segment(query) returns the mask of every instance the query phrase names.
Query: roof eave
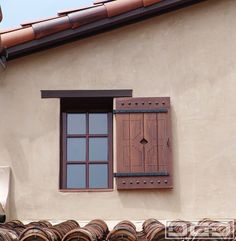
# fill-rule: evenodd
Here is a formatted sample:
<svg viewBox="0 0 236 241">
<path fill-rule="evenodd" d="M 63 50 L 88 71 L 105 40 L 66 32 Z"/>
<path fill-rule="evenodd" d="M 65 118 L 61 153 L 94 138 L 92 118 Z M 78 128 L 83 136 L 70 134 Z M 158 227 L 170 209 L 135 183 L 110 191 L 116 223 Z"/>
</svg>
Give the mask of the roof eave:
<svg viewBox="0 0 236 241">
<path fill-rule="evenodd" d="M 12 47 L 7 49 L 8 55 L 8 60 L 14 59 L 20 57 L 43 50 L 61 45 L 66 43 L 84 38 L 120 27 L 129 24 L 149 18 L 154 16 L 159 15 L 182 8 L 207 0 L 167 0 L 150 6 L 145 8 L 140 8 L 120 15 L 115 17 L 105 19 L 88 24 L 76 29 L 69 29 L 49 36 Z"/>
</svg>

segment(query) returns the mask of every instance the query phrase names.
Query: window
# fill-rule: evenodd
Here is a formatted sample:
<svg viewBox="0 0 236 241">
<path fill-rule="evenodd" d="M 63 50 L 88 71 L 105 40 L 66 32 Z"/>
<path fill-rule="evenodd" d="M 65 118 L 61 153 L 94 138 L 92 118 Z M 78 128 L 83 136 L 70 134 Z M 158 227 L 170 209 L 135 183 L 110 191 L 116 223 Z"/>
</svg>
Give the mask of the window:
<svg viewBox="0 0 236 241">
<path fill-rule="evenodd" d="M 60 98 L 61 112 L 61 130 L 60 187 L 61 189 L 78 190 L 101 190 L 113 188 L 113 177 L 116 177 L 116 186 L 118 190 L 137 189 L 148 189 L 169 188 L 173 188 L 172 152 L 170 102 L 170 97 L 136 98 L 131 98 L 132 94 L 132 90 L 81 90 L 63 91 L 65 90 L 53 91 L 42 91 L 42 98 Z M 116 149 L 116 173 L 113 173 L 113 142 L 115 143 Z M 114 140 L 112 123 L 114 118 L 116 125 L 116 134 Z"/>
<path fill-rule="evenodd" d="M 97 189 L 112 189 L 112 177 L 113 173 L 112 166 L 112 112 L 113 98 L 107 98 L 102 99 L 96 98 L 77 98 L 68 100 L 66 99 L 61 99 L 62 141 L 61 139 L 62 147 L 61 167 L 62 180 L 61 185 L 63 189 L 74 189 L 78 190 Z"/>
</svg>

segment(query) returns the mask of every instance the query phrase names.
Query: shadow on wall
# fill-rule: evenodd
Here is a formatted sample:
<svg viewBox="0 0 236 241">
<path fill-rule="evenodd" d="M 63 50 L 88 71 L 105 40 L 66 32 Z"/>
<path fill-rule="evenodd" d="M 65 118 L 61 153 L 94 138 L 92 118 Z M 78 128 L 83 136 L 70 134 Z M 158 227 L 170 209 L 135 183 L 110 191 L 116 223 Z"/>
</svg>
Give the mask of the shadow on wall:
<svg viewBox="0 0 236 241">
<path fill-rule="evenodd" d="M 10 157 L 9 160 L 11 161 L 11 165 L 12 169 L 16 175 L 15 178 L 16 178 L 22 183 L 27 182 L 29 178 L 29 169 L 27 161 L 26 163 L 27 158 L 26 157 L 23 149 L 20 143 L 20 141 L 17 137 L 12 135 L 7 135 L 9 136 L 5 136 L 5 146 Z"/>
</svg>

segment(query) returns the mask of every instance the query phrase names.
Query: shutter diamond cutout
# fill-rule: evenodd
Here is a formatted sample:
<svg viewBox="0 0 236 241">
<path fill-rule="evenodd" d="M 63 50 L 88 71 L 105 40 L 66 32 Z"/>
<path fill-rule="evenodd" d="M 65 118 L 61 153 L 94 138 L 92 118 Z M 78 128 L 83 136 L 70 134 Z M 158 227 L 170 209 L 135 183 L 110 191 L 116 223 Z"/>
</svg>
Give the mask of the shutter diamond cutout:
<svg viewBox="0 0 236 241">
<path fill-rule="evenodd" d="M 139 142 L 144 145 L 148 143 L 148 141 L 144 138 Z"/>
</svg>

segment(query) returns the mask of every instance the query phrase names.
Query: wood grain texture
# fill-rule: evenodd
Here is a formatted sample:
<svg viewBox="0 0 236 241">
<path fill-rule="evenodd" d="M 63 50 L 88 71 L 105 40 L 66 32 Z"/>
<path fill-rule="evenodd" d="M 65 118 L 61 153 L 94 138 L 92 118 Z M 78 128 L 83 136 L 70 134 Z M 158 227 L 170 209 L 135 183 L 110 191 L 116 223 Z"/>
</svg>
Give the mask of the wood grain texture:
<svg viewBox="0 0 236 241">
<path fill-rule="evenodd" d="M 131 168 L 130 163 L 131 165 L 130 156 L 130 118 L 129 114 L 124 114 L 122 115 L 117 115 L 116 118 L 116 126 L 117 134 L 116 132 L 117 139 L 116 137 L 117 149 L 117 171 L 120 172 L 130 172 L 131 170 Z"/>
<path fill-rule="evenodd" d="M 158 171 L 158 162 L 157 143 L 157 138 L 158 134 L 157 129 L 157 114 L 144 114 L 144 137 L 148 142 L 144 145 L 145 161 L 145 172 L 151 172 Z"/>
<path fill-rule="evenodd" d="M 136 177 L 134 183 L 132 180 L 135 178 L 131 176 L 116 176 L 119 189 L 123 189 L 148 188 L 171 188 L 173 184 L 172 181 L 172 163 L 171 140 L 170 100 L 170 97 L 162 97 L 158 98 L 120 98 L 116 99 L 116 110 L 125 110 L 125 112 L 116 112 L 117 134 L 117 173 L 167 173 L 168 177 L 165 181 L 164 177 L 146 177 L 150 182 L 146 183 L 141 182 L 146 182 L 144 179 L 145 175 Z M 162 109 L 164 105 L 167 110 L 167 113 L 149 113 L 148 109 L 158 109 L 161 105 Z M 136 110 L 144 110 L 148 112 L 144 113 L 133 113 L 134 108 Z M 164 181 L 161 186 L 158 178 L 163 179 Z"/>
<path fill-rule="evenodd" d="M 143 144 L 140 143 L 140 142 L 143 138 L 143 114 L 129 114 L 130 116 L 130 150 L 131 172 L 144 172 L 144 165 L 145 161 Z"/>
</svg>

